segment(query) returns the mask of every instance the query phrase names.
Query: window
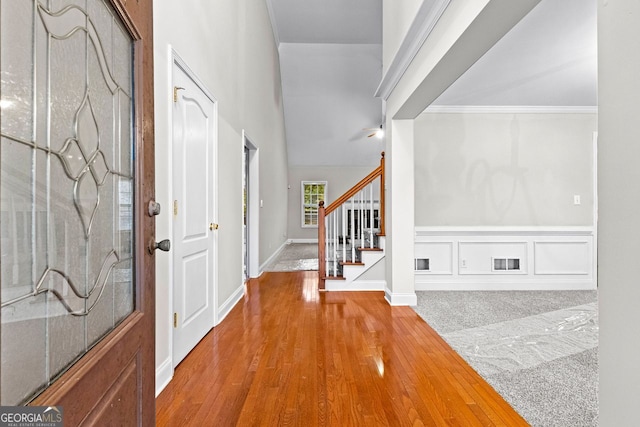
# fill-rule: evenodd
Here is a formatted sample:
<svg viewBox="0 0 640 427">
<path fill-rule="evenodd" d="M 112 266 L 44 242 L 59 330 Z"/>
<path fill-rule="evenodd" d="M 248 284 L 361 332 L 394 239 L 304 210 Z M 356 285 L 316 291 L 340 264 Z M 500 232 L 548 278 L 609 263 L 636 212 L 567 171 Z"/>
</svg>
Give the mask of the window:
<svg viewBox="0 0 640 427">
<path fill-rule="evenodd" d="M 318 181 L 314 182 L 310 181 L 302 181 L 301 185 L 302 195 L 302 227 L 312 227 L 314 228 L 318 226 L 318 206 L 320 201 L 326 201 L 326 195 L 327 181 Z"/>
</svg>

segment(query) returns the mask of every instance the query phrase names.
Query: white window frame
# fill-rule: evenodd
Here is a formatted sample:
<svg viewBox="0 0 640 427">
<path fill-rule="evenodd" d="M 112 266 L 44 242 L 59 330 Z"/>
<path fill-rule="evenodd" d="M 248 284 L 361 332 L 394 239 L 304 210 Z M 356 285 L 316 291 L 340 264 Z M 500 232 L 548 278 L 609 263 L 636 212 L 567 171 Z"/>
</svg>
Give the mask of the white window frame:
<svg viewBox="0 0 640 427">
<path fill-rule="evenodd" d="M 318 208 L 318 204 L 305 204 L 305 187 L 309 185 L 324 185 L 324 201 L 326 202 L 327 198 L 328 186 L 328 181 L 301 181 L 301 228 L 316 228 L 319 226 L 316 224 L 307 224 L 306 221 L 305 208 L 309 207 L 314 208 L 312 207 Z"/>
</svg>

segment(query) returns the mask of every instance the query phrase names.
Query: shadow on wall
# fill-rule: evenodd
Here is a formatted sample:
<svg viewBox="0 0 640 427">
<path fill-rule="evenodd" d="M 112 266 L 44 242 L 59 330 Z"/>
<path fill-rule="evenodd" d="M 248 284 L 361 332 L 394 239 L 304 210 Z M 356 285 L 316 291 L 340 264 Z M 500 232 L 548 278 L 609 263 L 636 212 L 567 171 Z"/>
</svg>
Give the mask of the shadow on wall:
<svg viewBox="0 0 640 427">
<path fill-rule="evenodd" d="M 415 176 L 416 224 L 424 226 L 588 226 L 593 224 L 594 181 L 593 176 L 593 133 L 597 128 L 597 115 L 568 113 L 425 113 L 415 120 Z M 581 197 L 581 203 L 573 201 Z"/>
<path fill-rule="evenodd" d="M 531 223 L 537 223 L 536 207 L 532 202 L 526 179 L 527 168 L 521 167 L 519 163 L 520 145 L 521 141 L 520 134 L 520 125 L 515 114 L 510 123 L 510 161 L 508 165 L 491 167 L 486 159 L 480 159 L 470 165 L 466 178 L 465 189 L 468 194 L 476 199 L 475 205 L 482 207 L 481 212 L 486 213 L 490 209 L 500 223 L 504 222 L 506 216 L 512 208 L 516 200 L 516 195 L 521 194 L 526 204 Z"/>
<path fill-rule="evenodd" d="M 456 114 L 447 125 L 428 123 L 428 145 L 433 151 L 427 167 L 416 167 L 417 182 L 416 192 L 425 192 L 427 201 L 425 209 L 431 209 L 431 216 L 435 218 L 438 225 L 501 225 L 513 222 L 512 217 L 518 217 L 520 222 L 531 224 L 539 224 L 539 216 L 530 191 L 528 180 L 533 179 L 528 172 L 528 168 L 521 165 L 520 152 L 522 142 L 519 119 L 515 113 L 509 119 L 509 125 L 476 129 L 473 135 L 468 135 L 468 126 L 462 114 Z"/>
</svg>

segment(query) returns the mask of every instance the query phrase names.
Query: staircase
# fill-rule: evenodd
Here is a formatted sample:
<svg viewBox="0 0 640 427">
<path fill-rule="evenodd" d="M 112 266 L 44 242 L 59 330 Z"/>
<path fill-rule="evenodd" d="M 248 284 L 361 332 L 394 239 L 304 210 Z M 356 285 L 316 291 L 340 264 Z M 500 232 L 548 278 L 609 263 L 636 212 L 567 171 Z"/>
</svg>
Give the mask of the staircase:
<svg viewBox="0 0 640 427">
<path fill-rule="evenodd" d="M 358 279 L 384 258 L 385 233 L 384 151 L 379 166 L 336 200 L 326 207 L 320 201 L 318 216 L 318 244 L 320 289 L 329 290 L 358 290 Z"/>
</svg>

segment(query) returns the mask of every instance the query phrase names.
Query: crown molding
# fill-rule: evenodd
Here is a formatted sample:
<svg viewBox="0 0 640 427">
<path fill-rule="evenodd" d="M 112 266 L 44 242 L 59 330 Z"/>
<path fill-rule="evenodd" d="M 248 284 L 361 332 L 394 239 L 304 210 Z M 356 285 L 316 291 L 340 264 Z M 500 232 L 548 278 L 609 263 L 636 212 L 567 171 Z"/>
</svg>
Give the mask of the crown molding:
<svg viewBox="0 0 640 427">
<path fill-rule="evenodd" d="M 415 18 L 410 27 L 380 84 L 375 93 L 375 97 L 378 97 L 387 100 L 397 85 L 444 12 L 451 0 L 424 0 L 419 9 Z"/>
<path fill-rule="evenodd" d="M 279 33 L 272 2 L 272 0 L 266 0 L 266 4 L 268 11 L 269 17 L 271 22 L 271 26 L 276 46 L 276 48 L 279 48 L 280 44 Z"/>
<path fill-rule="evenodd" d="M 598 106 L 512 106 L 508 105 L 504 106 L 486 106 L 464 105 L 431 105 L 424 110 L 423 114 L 448 113 L 485 114 L 577 114 L 598 114 Z"/>
</svg>

